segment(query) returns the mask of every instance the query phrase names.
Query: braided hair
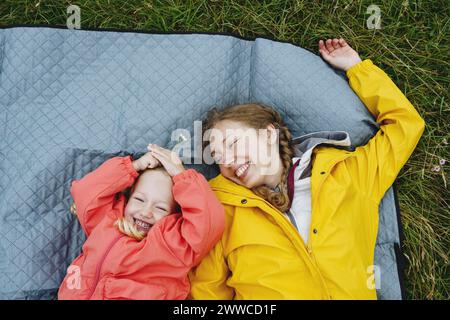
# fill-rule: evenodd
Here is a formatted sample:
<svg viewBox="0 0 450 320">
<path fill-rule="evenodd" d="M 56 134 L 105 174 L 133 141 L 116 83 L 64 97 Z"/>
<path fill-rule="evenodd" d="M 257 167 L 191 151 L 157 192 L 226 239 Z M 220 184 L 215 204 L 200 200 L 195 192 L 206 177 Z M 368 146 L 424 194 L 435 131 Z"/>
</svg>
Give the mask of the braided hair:
<svg viewBox="0 0 450 320">
<path fill-rule="evenodd" d="M 289 169 L 291 165 L 293 155 L 293 151 L 291 143 L 292 139 L 292 135 L 288 128 L 285 124 L 280 114 L 273 108 L 258 103 L 252 103 L 248 104 L 244 104 L 227 107 L 221 110 L 217 108 L 213 108 L 209 111 L 203 124 L 203 132 L 213 128 L 219 122 L 224 120 L 237 121 L 255 129 L 264 129 L 271 124 L 279 131 L 279 151 L 280 157 L 283 167 L 280 184 L 278 190 L 274 190 L 265 185 L 257 186 L 251 189 L 255 194 L 261 197 L 270 203 L 283 213 L 289 208 L 289 199 L 287 187 L 287 178 Z M 208 144 L 207 140 L 204 147 Z"/>
</svg>

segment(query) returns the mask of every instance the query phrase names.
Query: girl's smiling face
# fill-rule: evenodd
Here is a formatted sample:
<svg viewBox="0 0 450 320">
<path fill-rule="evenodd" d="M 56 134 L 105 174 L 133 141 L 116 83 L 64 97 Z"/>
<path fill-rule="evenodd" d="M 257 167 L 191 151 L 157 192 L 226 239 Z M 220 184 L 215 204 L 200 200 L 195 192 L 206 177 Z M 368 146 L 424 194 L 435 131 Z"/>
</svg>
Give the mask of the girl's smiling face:
<svg viewBox="0 0 450 320">
<path fill-rule="evenodd" d="M 157 221 L 174 212 L 176 205 L 173 197 L 172 190 L 173 183 L 171 177 L 162 169 L 151 169 L 143 172 L 133 187 L 132 191 L 124 211 L 125 218 L 134 224 L 138 231 L 147 234 L 149 230 Z"/>
</svg>

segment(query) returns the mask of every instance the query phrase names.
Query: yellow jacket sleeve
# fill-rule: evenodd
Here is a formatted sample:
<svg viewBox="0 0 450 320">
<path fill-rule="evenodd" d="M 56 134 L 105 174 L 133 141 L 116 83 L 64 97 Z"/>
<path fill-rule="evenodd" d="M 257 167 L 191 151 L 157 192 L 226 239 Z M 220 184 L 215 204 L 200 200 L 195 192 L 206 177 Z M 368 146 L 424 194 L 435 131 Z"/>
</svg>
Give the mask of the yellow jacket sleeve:
<svg viewBox="0 0 450 320">
<path fill-rule="evenodd" d="M 355 92 L 380 125 L 380 130 L 366 144 L 355 149 L 355 157 L 351 158 L 352 164 L 356 166 L 355 175 L 352 179 L 361 191 L 376 201 L 380 201 L 387 190 L 393 183 L 401 169 L 409 158 L 416 146 L 425 128 L 425 123 L 413 106 L 388 76 L 369 59 L 355 65 L 347 71 L 350 86 Z"/>
<path fill-rule="evenodd" d="M 200 264 L 189 273 L 189 277 L 191 285 L 191 290 L 189 299 L 202 300 L 230 300 L 234 298 L 234 290 L 226 285 L 226 280 L 230 277 L 230 272 L 223 253 L 223 248 L 222 241 L 219 241 L 206 257 L 202 260 Z"/>
</svg>

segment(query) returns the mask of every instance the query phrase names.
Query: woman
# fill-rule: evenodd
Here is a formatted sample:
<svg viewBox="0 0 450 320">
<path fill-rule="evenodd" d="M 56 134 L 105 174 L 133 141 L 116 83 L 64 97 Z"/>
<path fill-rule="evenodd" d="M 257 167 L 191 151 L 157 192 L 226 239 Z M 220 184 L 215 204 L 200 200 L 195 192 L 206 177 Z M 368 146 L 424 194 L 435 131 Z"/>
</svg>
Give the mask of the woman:
<svg viewBox="0 0 450 320">
<path fill-rule="evenodd" d="M 270 108 L 254 104 L 234 106 L 221 111 L 211 110 L 206 120 L 205 129 L 210 129 L 209 146 L 213 157 L 219 165 L 221 174 L 210 181 L 210 185 L 226 209 L 226 228 L 221 240 L 191 274 L 191 299 L 377 299 L 373 282 L 374 254 L 378 225 L 378 207 L 380 201 L 413 151 L 423 132 L 425 123 L 416 110 L 386 74 L 369 60 L 361 61 L 358 54 L 342 39 L 329 39 L 325 42 L 319 40 L 319 50 L 323 58 L 335 68 L 346 71 L 350 85 L 380 125 L 380 130 L 366 145 L 358 147 L 352 152 L 336 147 L 350 145 L 348 134 L 344 132 L 315 132 L 292 140 L 291 135 L 278 113 Z M 253 143 L 243 145 L 253 137 Z"/>
</svg>

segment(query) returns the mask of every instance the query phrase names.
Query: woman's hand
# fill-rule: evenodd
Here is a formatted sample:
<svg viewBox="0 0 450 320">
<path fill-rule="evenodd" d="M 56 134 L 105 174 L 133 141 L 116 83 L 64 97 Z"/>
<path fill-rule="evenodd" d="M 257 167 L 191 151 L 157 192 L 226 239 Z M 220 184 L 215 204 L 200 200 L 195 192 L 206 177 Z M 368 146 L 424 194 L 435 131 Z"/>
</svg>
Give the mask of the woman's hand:
<svg viewBox="0 0 450 320">
<path fill-rule="evenodd" d="M 171 151 L 154 144 L 151 144 L 147 147 L 150 152 L 159 162 L 166 170 L 172 177 L 186 170 L 185 169 L 182 162 L 177 154 Z"/>
<path fill-rule="evenodd" d="M 340 38 L 341 39 L 327 39 L 324 43 L 323 39 L 319 41 L 319 51 L 324 59 L 326 61 L 335 68 L 340 69 L 346 71 L 356 64 L 362 61 L 361 60 L 357 52 L 348 45 L 344 39 Z"/>
<path fill-rule="evenodd" d="M 142 171 L 148 168 L 154 168 L 160 165 L 159 161 L 153 156 L 151 152 L 148 152 L 142 156 L 138 159 L 133 161 L 132 163 L 134 168 L 137 172 Z"/>
</svg>

